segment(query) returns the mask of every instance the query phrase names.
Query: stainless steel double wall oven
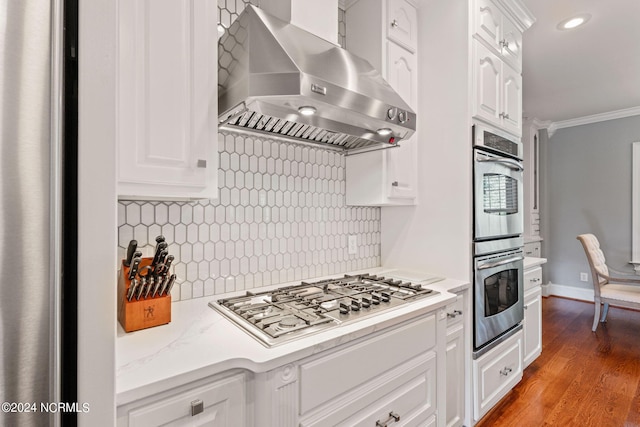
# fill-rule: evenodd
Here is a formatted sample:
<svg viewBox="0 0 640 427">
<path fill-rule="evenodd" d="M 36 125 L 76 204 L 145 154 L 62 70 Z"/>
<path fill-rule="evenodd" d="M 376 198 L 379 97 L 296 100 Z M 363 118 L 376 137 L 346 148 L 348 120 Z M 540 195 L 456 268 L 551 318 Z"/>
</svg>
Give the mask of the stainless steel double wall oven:
<svg viewBox="0 0 640 427">
<path fill-rule="evenodd" d="M 480 354 L 491 347 L 495 343 L 515 332 L 523 319 L 524 308 L 523 297 L 523 179 L 522 144 L 513 137 L 491 128 L 476 124 L 473 128 L 474 206 L 474 350 Z"/>
</svg>

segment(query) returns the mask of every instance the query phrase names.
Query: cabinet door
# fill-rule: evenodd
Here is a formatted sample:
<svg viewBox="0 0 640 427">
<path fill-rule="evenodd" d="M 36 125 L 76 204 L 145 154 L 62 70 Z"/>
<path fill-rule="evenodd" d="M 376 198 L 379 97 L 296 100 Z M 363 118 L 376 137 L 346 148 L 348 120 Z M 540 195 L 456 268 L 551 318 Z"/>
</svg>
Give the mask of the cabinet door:
<svg viewBox="0 0 640 427">
<path fill-rule="evenodd" d="M 524 340 L 523 363 L 524 367 L 528 366 L 541 354 L 542 346 L 542 315 L 541 306 L 542 302 L 541 289 L 539 286 L 526 292 L 524 296 L 524 320 L 523 324 Z"/>
<path fill-rule="evenodd" d="M 522 34 L 512 22 L 505 17 L 502 22 L 502 39 L 501 52 L 504 60 L 517 70 L 522 70 Z"/>
<path fill-rule="evenodd" d="M 403 46 L 412 52 L 416 52 L 417 42 L 417 14 L 415 8 L 406 0 L 388 0 L 387 7 L 387 34 L 388 38 Z"/>
<path fill-rule="evenodd" d="M 502 125 L 504 129 L 517 136 L 522 136 L 522 76 L 515 70 L 506 64 L 502 64 Z"/>
<path fill-rule="evenodd" d="M 415 198 L 417 193 L 416 186 L 417 181 L 416 160 L 416 144 L 417 134 L 414 134 L 411 139 L 400 142 L 400 147 L 386 151 L 386 180 L 384 184 L 387 190 L 386 196 L 390 198 L 411 199 Z M 388 82 L 411 107 L 415 109 L 417 92 L 417 63 L 415 55 L 403 48 L 392 42 L 388 42 Z"/>
<path fill-rule="evenodd" d="M 217 172 L 217 15 L 216 5 L 205 0 L 119 0 L 118 13 L 119 38 L 118 43 L 118 108 L 117 115 L 118 137 L 118 196 L 134 196 L 142 198 L 171 197 L 215 197 Z"/>
<path fill-rule="evenodd" d="M 458 427 L 462 425 L 464 420 L 464 365 L 465 361 L 464 356 L 464 327 L 461 323 L 447 330 L 446 361 L 446 427 Z"/>
<path fill-rule="evenodd" d="M 502 62 L 498 57 L 487 48 L 476 40 L 474 43 L 474 90 L 473 115 L 481 117 L 497 126 L 501 126 L 501 88 L 502 84 L 501 73 Z"/>
<path fill-rule="evenodd" d="M 474 26 L 475 34 L 498 52 L 502 49 L 500 44 L 502 31 L 502 14 L 495 4 L 489 0 L 477 0 L 476 2 L 474 16 Z"/>
</svg>

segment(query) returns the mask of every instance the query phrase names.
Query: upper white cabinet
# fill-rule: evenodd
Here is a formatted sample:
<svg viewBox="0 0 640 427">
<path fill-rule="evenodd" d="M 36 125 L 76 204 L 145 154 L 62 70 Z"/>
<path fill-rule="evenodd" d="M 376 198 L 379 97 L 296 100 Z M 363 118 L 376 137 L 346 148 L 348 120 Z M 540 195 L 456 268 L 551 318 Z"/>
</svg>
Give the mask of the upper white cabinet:
<svg viewBox="0 0 640 427">
<path fill-rule="evenodd" d="M 370 62 L 383 76 L 413 110 L 417 112 L 417 12 L 413 3 L 407 0 L 385 0 L 361 1 L 347 2 L 346 11 L 349 32 L 347 46 L 348 50 Z M 346 204 L 353 205 L 383 206 L 388 205 L 412 205 L 416 204 L 417 186 L 417 132 L 410 139 L 399 142 L 400 147 L 347 157 L 346 166 Z"/>
<path fill-rule="evenodd" d="M 505 61 L 517 70 L 520 71 L 522 67 L 522 31 L 518 29 L 509 16 L 505 13 L 491 0 L 476 0 L 475 4 L 474 23 L 474 35 L 476 39 L 482 41 Z"/>
<path fill-rule="evenodd" d="M 502 61 L 498 56 L 484 45 L 476 41 L 474 45 L 473 58 L 473 91 L 474 97 L 473 104 L 473 116 L 481 119 L 493 125 L 519 137 L 522 133 L 522 76 L 507 64 Z"/>
<path fill-rule="evenodd" d="M 215 198 L 217 193 L 217 4 L 204 0 L 120 0 L 118 5 L 117 84 L 117 160 L 118 194 L 119 198 L 164 199 Z"/>
<path fill-rule="evenodd" d="M 479 119 L 506 131 L 518 137 L 522 137 L 522 32 L 533 23 L 533 18 L 519 1 L 491 0 L 475 0 L 473 14 L 473 89 L 472 112 L 474 118 Z"/>
<path fill-rule="evenodd" d="M 408 50 L 414 53 L 417 49 L 417 14 L 414 5 L 406 0 L 387 0 L 387 35 L 389 39 Z"/>
</svg>

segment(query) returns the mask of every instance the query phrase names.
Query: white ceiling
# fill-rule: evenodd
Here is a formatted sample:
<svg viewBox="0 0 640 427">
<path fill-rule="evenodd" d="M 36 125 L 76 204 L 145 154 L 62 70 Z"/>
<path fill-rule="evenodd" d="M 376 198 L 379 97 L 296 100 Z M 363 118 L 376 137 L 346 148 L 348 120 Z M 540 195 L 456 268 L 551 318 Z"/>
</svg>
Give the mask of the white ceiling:
<svg viewBox="0 0 640 427">
<path fill-rule="evenodd" d="M 522 0 L 537 20 L 524 34 L 523 47 L 523 108 L 525 117 L 543 120 L 560 121 L 640 106 L 640 0 Z M 559 22 L 579 13 L 588 13 L 593 16 L 584 26 L 571 30 L 560 31 L 556 27 Z"/>
</svg>

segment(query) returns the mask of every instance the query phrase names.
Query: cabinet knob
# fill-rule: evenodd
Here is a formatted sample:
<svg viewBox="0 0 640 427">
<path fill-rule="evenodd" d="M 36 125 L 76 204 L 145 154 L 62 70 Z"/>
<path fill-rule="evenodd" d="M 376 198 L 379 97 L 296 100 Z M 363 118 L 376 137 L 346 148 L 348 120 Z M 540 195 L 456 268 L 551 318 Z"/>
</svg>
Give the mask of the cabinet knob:
<svg viewBox="0 0 640 427">
<path fill-rule="evenodd" d="M 391 25 L 390 23 L 391 27 L 396 28 L 399 26 L 399 22 L 398 24 L 397 20 L 394 19 L 391 23 Z"/>
<path fill-rule="evenodd" d="M 447 313 L 447 317 L 452 318 L 458 317 L 457 316 L 462 314 L 462 311 L 458 310 L 455 310 L 451 313 Z"/>
<path fill-rule="evenodd" d="M 191 415 L 194 416 L 199 414 L 203 412 L 204 410 L 204 405 L 202 400 L 198 399 L 199 400 L 192 401 L 191 404 Z"/>
<path fill-rule="evenodd" d="M 394 181 L 390 184 L 394 187 L 398 187 L 399 186 L 399 182 L 398 181 Z"/>
<path fill-rule="evenodd" d="M 500 371 L 500 374 L 503 376 L 508 376 L 510 372 L 511 373 L 513 369 L 509 367 L 506 367 Z"/>
</svg>

